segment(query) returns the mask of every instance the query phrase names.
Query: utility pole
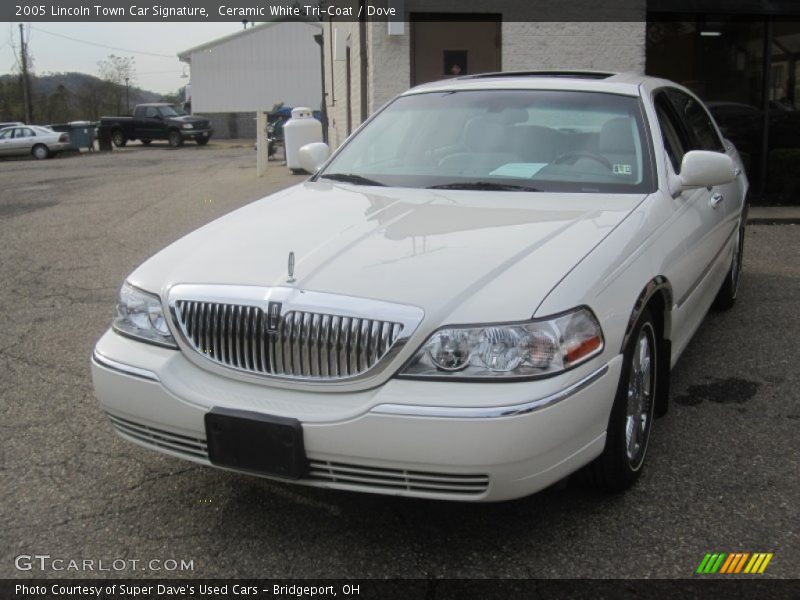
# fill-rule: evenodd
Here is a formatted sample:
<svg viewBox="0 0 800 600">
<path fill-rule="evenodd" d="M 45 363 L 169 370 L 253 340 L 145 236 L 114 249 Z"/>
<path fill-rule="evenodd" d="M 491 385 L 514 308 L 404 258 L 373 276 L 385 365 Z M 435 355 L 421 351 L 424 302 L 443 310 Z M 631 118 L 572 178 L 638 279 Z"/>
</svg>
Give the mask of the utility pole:
<svg viewBox="0 0 800 600">
<path fill-rule="evenodd" d="M 29 84 L 27 58 L 27 49 L 24 38 L 23 24 L 19 24 L 21 55 L 22 78 L 25 116 L 25 122 L 29 124 L 32 120 L 31 109 Z"/>
<path fill-rule="evenodd" d="M 129 77 L 125 76 L 126 96 L 126 114 L 131 112 L 130 111 L 129 92 Z"/>
</svg>

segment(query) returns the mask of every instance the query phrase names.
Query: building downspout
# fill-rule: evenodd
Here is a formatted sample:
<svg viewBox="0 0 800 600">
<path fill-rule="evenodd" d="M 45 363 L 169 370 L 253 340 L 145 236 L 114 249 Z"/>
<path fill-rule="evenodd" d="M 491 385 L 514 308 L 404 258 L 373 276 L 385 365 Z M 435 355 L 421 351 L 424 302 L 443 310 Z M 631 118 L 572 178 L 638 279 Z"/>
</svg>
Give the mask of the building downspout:
<svg viewBox="0 0 800 600">
<path fill-rule="evenodd" d="M 359 0 L 360 9 L 359 30 L 360 77 L 360 122 L 362 123 L 368 118 L 368 87 L 367 83 L 368 71 L 368 65 L 367 42 L 366 36 L 367 28 L 365 0 Z"/>
<path fill-rule="evenodd" d="M 329 139 L 328 128 L 327 100 L 325 73 L 324 40 L 324 36 L 322 32 L 313 36 L 315 41 L 320 46 L 320 55 L 322 100 L 321 111 L 323 119 L 323 141 L 327 144 Z"/>
</svg>

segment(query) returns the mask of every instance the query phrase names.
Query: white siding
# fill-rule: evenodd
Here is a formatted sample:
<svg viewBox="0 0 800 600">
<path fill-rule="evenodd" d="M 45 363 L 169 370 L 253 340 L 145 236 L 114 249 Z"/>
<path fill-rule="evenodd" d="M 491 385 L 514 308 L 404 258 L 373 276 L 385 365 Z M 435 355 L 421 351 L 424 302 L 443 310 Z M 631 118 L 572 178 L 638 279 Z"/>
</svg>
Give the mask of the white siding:
<svg viewBox="0 0 800 600">
<path fill-rule="evenodd" d="M 321 31 L 320 26 L 302 22 L 281 22 L 262 25 L 190 52 L 192 95 L 192 110 L 199 113 L 240 112 L 269 110 L 279 101 L 291 106 L 306 106 L 318 110 L 322 101 L 320 48 L 313 36 Z"/>
</svg>

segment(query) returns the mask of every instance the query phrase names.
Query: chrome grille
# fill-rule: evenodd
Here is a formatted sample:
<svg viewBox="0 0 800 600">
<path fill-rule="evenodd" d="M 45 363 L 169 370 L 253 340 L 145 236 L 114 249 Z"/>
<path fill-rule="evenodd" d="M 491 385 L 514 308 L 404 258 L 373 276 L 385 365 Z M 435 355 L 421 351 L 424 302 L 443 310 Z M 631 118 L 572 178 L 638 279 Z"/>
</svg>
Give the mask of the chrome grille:
<svg viewBox="0 0 800 600">
<path fill-rule="evenodd" d="M 195 458 L 208 459 L 208 454 L 206 440 L 188 436 L 152 427 L 141 423 L 137 423 L 111 414 L 106 413 L 109 420 L 116 430 L 120 433 L 154 447 L 168 450 Z"/>
<path fill-rule="evenodd" d="M 401 469 L 373 467 L 324 461 L 311 460 L 308 478 L 315 481 L 326 482 L 334 484 L 349 485 L 402 490 L 424 493 L 469 494 L 480 494 L 488 490 L 489 476 L 484 474 L 459 474 L 412 471 Z"/>
<path fill-rule="evenodd" d="M 275 328 L 268 330 L 266 313 L 258 306 L 238 304 L 184 300 L 176 300 L 174 317 L 186 340 L 196 351 L 212 361 L 225 366 L 257 374 L 318 379 L 331 379 L 352 377 L 368 371 L 382 359 L 397 341 L 403 329 L 403 324 L 389 321 L 293 310 L 280 317 Z"/>
</svg>

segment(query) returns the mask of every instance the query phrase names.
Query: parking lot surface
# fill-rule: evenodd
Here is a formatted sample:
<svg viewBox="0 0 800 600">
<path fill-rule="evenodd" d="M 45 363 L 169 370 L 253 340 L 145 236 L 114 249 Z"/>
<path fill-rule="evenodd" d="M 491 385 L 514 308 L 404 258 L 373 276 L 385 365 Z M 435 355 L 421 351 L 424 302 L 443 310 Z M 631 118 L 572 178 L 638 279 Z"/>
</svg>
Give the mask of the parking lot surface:
<svg viewBox="0 0 800 600">
<path fill-rule="evenodd" d="M 116 438 L 93 397 L 88 363 L 93 344 L 109 325 L 118 285 L 139 263 L 175 239 L 214 218 L 301 179 L 273 162 L 266 178 L 256 178 L 253 148 L 212 145 L 202 148 L 131 147 L 108 155 L 65 156 L 49 161 L 0 161 L 0 310 L 3 315 L 0 340 L 0 577 L 424 577 L 691 577 L 706 552 L 774 552 L 764 577 L 795 577 L 800 571 L 800 454 L 796 446 L 800 420 L 800 329 L 796 308 L 800 303 L 800 227 L 792 225 L 749 226 L 739 301 L 731 312 L 710 313 L 674 371 L 670 414 L 655 422 L 647 469 L 637 486 L 624 495 L 604 496 L 569 482 L 523 500 L 491 505 L 466 505 L 309 489 L 206 468 L 149 451 Z M 110 572 L 16 570 L 14 557 L 43 553 L 55 558 L 140 561 L 137 566 Z M 157 566 L 168 560 L 191 561 L 192 568 L 168 572 Z"/>
</svg>

